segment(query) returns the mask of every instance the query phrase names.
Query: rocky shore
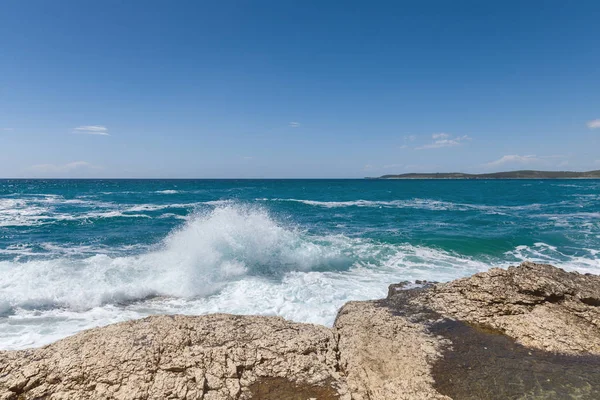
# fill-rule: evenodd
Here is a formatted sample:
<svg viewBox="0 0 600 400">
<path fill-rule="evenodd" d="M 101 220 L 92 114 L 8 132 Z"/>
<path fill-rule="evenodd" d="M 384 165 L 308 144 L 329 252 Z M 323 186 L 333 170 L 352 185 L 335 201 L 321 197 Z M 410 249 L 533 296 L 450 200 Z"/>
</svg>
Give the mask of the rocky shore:
<svg viewBox="0 0 600 400">
<path fill-rule="evenodd" d="M 391 285 L 386 299 L 348 303 L 341 308 L 333 328 L 290 322 L 278 317 L 240 316 L 218 314 L 203 316 L 156 316 L 86 331 L 39 349 L 0 352 L 0 400 L 44 399 L 320 399 L 365 400 L 412 399 L 600 399 L 600 277 L 567 272 L 549 265 L 525 263 L 517 267 L 497 269 L 447 283 L 423 283 L 417 288 L 407 289 L 406 283 Z"/>
</svg>

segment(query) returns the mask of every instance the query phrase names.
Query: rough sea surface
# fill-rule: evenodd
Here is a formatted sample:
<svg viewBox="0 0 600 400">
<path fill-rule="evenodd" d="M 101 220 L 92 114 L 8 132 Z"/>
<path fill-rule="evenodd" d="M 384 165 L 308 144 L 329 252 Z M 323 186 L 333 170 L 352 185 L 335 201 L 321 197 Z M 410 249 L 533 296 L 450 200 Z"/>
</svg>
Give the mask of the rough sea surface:
<svg viewBox="0 0 600 400">
<path fill-rule="evenodd" d="M 17 349 L 43 345 L 84 329 L 158 313 L 200 314 L 217 312 L 277 315 L 296 321 L 331 325 L 340 306 L 348 301 L 385 297 L 389 283 L 419 279 L 446 281 L 497 266 L 504 267 L 526 260 L 550 263 L 568 270 L 600 274 L 600 180 L 111 180 L 0 180 L 0 349 Z"/>
</svg>

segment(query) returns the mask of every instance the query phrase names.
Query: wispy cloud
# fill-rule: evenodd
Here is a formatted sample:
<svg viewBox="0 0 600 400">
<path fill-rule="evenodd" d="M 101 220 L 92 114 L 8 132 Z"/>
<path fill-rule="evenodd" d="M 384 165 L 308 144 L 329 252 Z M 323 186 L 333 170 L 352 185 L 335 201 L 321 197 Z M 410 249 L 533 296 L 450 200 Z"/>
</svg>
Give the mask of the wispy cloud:
<svg viewBox="0 0 600 400">
<path fill-rule="evenodd" d="M 398 164 L 378 165 L 368 164 L 363 167 L 363 171 L 368 172 L 382 171 L 383 172 L 386 170 L 399 170 L 404 168 L 404 164 Z"/>
<path fill-rule="evenodd" d="M 600 128 L 600 119 L 594 119 L 596 120 L 589 121 L 587 124 L 588 128 L 593 129 L 595 129 Z"/>
<path fill-rule="evenodd" d="M 498 167 L 507 165 L 520 166 L 526 166 L 535 165 L 548 168 L 561 168 L 569 166 L 569 156 L 565 155 L 551 155 L 547 156 L 525 155 L 515 155 L 505 155 L 498 159 L 483 165 L 486 167 Z"/>
<path fill-rule="evenodd" d="M 399 145 L 399 149 L 406 149 L 410 147 L 411 146 L 411 142 L 413 142 L 418 138 L 416 137 L 418 136 L 410 134 L 412 135 L 404 135 L 402 139 L 403 139 L 403 144 L 401 145 Z"/>
<path fill-rule="evenodd" d="M 440 165 L 436 165 L 432 164 L 428 165 L 412 164 L 408 164 L 394 163 L 396 164 L 378 165 L 368 164 L 363 167 L 363 171 L 368 172 L 392 173 L 411 172 L 418 172 L 435 171 L 440 169 Z"/>
<path fill-rule="evenodd" d="M 66 173 L 78 170 L 87 169 L 98 169 L 100 168 L 88 162 L 84 161 L 77 161 L 69 163 L 60 165 L 54 164 L 42 164 L 34 165 L 29 168 L 33 172 L 45 174 L 51 174 Z"/>
<path fill-rule="evenodd" d="M 109 129 L 104 126 L 96 125 L 90 125 L 86 126 L 81 126 L 74 128 L 73 132 L 78 134 L 95 135 L 109 136 L 108 130 Z"/>
<path fill-rule="evenodd" d="M 501 166 L 509 164 L 519 164 L 524 165 L 537 163 L 541 161 L 541 158 L 539 158 L 534 155 L 505 155 L 500 158 L 491 162 L 485 164 L 486 166 L 493 167 Z"/>
<path fill-rule="evenodd" d="M 290 121 L 288 126 L 292 128 L 296 128 L 300 127 L 301 124 L 298 122 L 292 121 L 291 123 Z"/>
<path fill-rule="evenodd" d="M 449 134 L 445 133 L 437 133 L 432 135 L 433 142 L 422 146 L 416 147 L 416 150 L 422 150 L 458 146 L 467 141 L 471 139 L 468 135 L 458 136 L 453 136 Z"/>
<path fill-rule="evenodd" d="M 13 131 L 13 128 L 1 128 L 0 130 L 5 131 Z"/>
<path fill-rule="evenodd" d="M 380 168 L 373 166 L 375 165 L 370 164 L 366 164 L 363 168 L 363 171 L 374 171 L 379 169 Z"/>
<path fill-rule="evenodd" d="M 388 164 L 390 165 L 385 165 L 381 168 L 385 170 L 392 169 L 404 169 L 405 165 L 406 164 Z"/>
</svg>

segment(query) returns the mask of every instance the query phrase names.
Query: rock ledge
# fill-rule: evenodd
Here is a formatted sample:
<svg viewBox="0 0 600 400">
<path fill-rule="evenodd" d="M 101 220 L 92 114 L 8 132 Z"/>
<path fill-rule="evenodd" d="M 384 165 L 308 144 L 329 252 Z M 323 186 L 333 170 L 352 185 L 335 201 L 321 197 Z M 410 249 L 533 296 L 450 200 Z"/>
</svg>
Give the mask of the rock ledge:
<svg viewBox="0 0 600 400">
<path fill-rule="evenodd" d="M 159 316 L 88 330 L 39 349 L 0 352 L 0 400 L 45 399 L 267 399 L 328 400 L 565 398 L 600 399 L 600 277 L 567 272 L 548 265 L 525 263 L 516 268 L 495 269 L 449 283 L 425 284 L 421 288 L 406 290 L 400 285 L 392 285 L 387 299 L 348 303 L 340 310 L 333 328 L 290 322 L 278 317 L 240 316 L 221 314 L 202 316 Z"/>
</svg>

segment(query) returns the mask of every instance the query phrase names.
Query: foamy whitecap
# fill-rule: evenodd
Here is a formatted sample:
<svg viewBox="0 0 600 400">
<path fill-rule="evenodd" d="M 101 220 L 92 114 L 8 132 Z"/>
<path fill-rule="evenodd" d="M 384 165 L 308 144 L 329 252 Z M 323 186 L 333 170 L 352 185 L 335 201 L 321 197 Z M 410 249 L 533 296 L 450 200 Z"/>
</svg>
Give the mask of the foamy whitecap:
<svg viewBox="0 0 600 400">
<path fill-rule="evenodd" d="M 267 198 L 257 198 L 256 201 L 296 202 L 311 206 L 327 208 L 358 207 L 389 208 L 397 208 L 418 209 L 436 211 L 470 211 L 477 210 L 492 214 L 506 215 L 505 212 L 511 211 L 534 210 L 542 208 L 544 205 L 536 203 L 518 206 L 500 206 L 480 204 L 474 204 L 458 203 L 429 199 L 416 198 L 405 200 L 377 201 L 363 200 L 341 201 L 322 201 L 312 200 L 276 198 L 271 199 Z"/>
<path fill-rule="evenodd" d="M 584 273 L 591 273 L 598 274 L 600 271 L 600 258 L 596 257 L 599 253 L 592 250 L 583 249 L 590 252 L 588 254 L 574 255 L 565 254 L 556 247 L 542 242 L 536 242 L 533 246 L 521 245 L 512 250 L 505 253 L 508 260 L 512 260 L 516 263 L 527 261 L 560 265 L 560 267 L 570 271 L 576 271 Z"/>
<path fill-rule="evenodd" d="M 519 246 L 500 257 L 471 257 L 436 248 L 403 243 L 392 243 L 342 234 L 312 233 L 291 223 L 285 223 L 262 207 L 240 205 L 228 200 L 200 203 L 202 212 L 188 215 L 186 222 L 170 233 L 158 245 L 150 245 L 119 252 L 117 247 L 103 247 L 95 244 L 59 246 L 42 242 L 41 247 L 49 256 L 39 260 L 28 257 L 0 261 L 0 348 L 20 348 L 42 345 L 84 329 L 159 313 L 203 314 L 213 312 L 248 314 L 279 315 L 292 320 L 332 325 L 339 307 L 347 301 L 371 299 L 385 296 L 387 285 L 398 281 L 421 279 L 446 281 L 486 270 L 491 266 L 505 267 L 527 260 L 555 263 L 566 269 L 597 273 L 600 269 L 600 259 L 593 248 L 583 254 L 569 255 L 560 248 L 539 242 L 529 246 Z M 157 205 L 139 204 L 84 212 L 76 217 L 115 218 L 127 214 L 140 217 Z M 5 252 L 26 256 L 35 251 L 27 246 L 10 246 Z M 407 204 L 432 206 L 430 202 L 407 200 Z M 448 208 L 454 202 L 434 205 Z"/>
<path fill-rule="evenodd" d="M 385 245 L 362 239 L 352 239 L 342 235 L 312 236 L 297 228 L 280 224 L 264 209 L 232 205 L 217 208 L 195 217 L 179 229 L 175 230 L 155 249 L 136 256 L 117 257 L 102 253 L 81 259 L 67 253 L 55 259 L 0 262 L 0 301 L 4 310 L 10 310 L 11 333 L 2 330 L 6 320 L 0 321 L 0 336 L 3 348 L 15 348 L 43 343 L 88 327 L 159 312 L 200 313 L 219 311 L 281 315 L 294 320 L 324 323 L 331 323 L 339 306 L 345 301 L 383 295 L 387 283 L 405 279 L 423 279 L 435 269 L 444 277 L 450 278 L 482 270 L 488 266 L 483 263 L 465 263 L 464 259 L 437 250 L 406 246 Z M 43 330 L 55 332 L 39 336 L 39 321 L 43 321 Z M 59 250 L 46 246 L 56 254 Z M 439 265 L 431 263 L 436 257 Z"/>
<path fill-rule="evenodd" d="M 52 201 L 48 201 L 44 198 L 36 198 L 23 199 L 0 199 L 0 227 L 37 226 L 67 221 L 84 221 L 109 218 L 151 218 L 151 216 L 143 213 L 171 209 L 179 209 L 192 210 L 196 207 L 206 203 L 188 203 L 180 204 L 174 203 L 161 205 L 157 204 L 142 204 L 131 206 L 117 205 L 113 203 L 91 200 L 73 199 L 65 200 L 57 200 L 57 197 L 51 197 Z M 63 205 L 81 207 L 81 209 L 73 210 L 69 213 L 57 211 L 56 206 Z M 56 203 L 50 206 L 45 203 Z"/>
<path fill-rule="evenodd" d="M 173 190 L 171 189 L 169 190 L 160 190 L 155 192 L 155 193 L 160 194 L 177 194 L 181 192 L 177 190 Z"/>
<path fill-rule="evenodd" d="M 265 211 L 235 207 L 223 207 L 197 217 L 189 222 L 182 228 L 170 234 L 158 249 L 138 256 L 112 257 L 102 254 L 83 259 L 61 258 L 20 263 L 8 261 L 0 262 L 0 287 L 6 288 L 0 294 L 0 299 L 8 301 L 15 306 L 28 308 L 45 307 L 67 307 L 77 309 L 85 309 L 108 303 L 136 300 L 155 295 L 182 297 L 203 296 L 215 292 L 224 284 L 247 274 L 277 276 L 291 270 L 308 270 L 313 267 L 334 264 L 339 261 L 340 254 L 337 249 L 313 243 L 303 238 L 301 233 L 281 227 L 272 220 Z"/>
</svg>

